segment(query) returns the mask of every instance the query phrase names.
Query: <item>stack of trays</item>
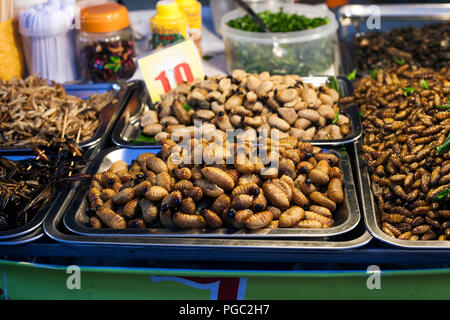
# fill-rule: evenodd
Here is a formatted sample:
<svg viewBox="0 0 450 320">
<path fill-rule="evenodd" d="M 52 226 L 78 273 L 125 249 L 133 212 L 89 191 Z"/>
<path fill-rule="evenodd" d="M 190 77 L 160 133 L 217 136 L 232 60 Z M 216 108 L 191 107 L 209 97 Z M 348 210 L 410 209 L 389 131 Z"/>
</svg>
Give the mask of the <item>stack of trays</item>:
<svg viewBox="0 0 450 320">
<path fill-rule="evenodd" d="M 108 104 L 100 111 L 100 122 L 99 127 L 93 137 L 87 141 L 82 142 L 80 145 L 84 151 L 84 156 L 86 160 L 95 155 L 96 150 L 105 145 L 107 141 L 105 134 L 111 131 L 122 109 L 124 101 L 132 88 L 136 88 L 138 84 L 133 82 L 122 88 L 115 84 L 88 84 L 66 85 L 64 86 L 68 94 L 82 98 L 86 98 L 95 93 L 102 93 L 111 90 L 115 92 L 117 102 Z M 58 207 L 54 201 L 41 206 L 34 215 L 32 219 L 23 225 L 17 228 L 0 231 L 0 245 L 14 245 L 26 243 L 37 240 L 45 234 L 42 225 L 45 218 L 51 211 Z M 36 157 L 30 148 L 12 146 L 0 149 L 0 156 L 17 161 Z M 63 196 L 63 191 L 56 195 L 56 198 Z"/>
<path fill-rule="evenodd" d="M 310 249 L 347 249 L 361 246 L 369 242 L 371 237 L 365 229 L 361 217 L 357 188 L 354 181 L 353 142 L 358 140 L 362 133 L 359 115 L 356 106 L 342 111 L 351 119 L 352 132 L 344 139 L 325 141 L 310 141 L 312 145 L 320 146 L 324 151 L 335 154 L 340 159 L 340 168 L 344 174 L 344 185 L 345 201 L 341 209 L 335 215 L 335 223 L 332 227 L 325 229 L 289 228 L 267 228 L 251 231 L 245 229 L 233 230 L 228 228 L 184 230 L 155 227 L 139 229 L 132 228 L 118 229 L 107 228 L 95 229 L 88 226 L 89 220 L 85 213 L 88 206 L 87 195 L 89 188 L 89 182 L 83 182 L 64 199 L 61 207 L 45 220 L 45 230 L 52 239 L 67 243 L 93 243 L 159 246 L 202 247 L 214 248 L 216 247 L 257 249 L 266 248 L 287 250 Z M 129 165 L 142 153 L 158 153 L 162 147 L 156 143 L 142 143 L 136 144 L 129 142 L 141 135 L 140 119 L 143 109 L 151 103 L 145 91 L 132 95 L 112 133 L 112 141 L 116 146 L 101 151 L 89 165 L 87 173 L 91 175 L 108 170 L 112 163 L 118 160 L 123 160 Z M 351 83 L 342 77 L 337 79 L 342 96 L 352 93 Z M 328 77 L 312 77 L 302 79 L 317 86 L 328 82 Z M 342 152 L 345 146 L 348 152 Z"/>
</svg>

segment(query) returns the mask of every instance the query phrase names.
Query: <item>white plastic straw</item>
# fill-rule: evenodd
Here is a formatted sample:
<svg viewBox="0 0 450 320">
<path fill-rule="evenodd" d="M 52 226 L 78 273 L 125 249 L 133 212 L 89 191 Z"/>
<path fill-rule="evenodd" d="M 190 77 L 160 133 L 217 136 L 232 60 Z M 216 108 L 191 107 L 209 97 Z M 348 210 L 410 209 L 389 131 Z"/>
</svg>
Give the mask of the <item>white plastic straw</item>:
<svg viewBox="0 0 450 320">
<path fill-rule="evenodd" d="M 48 3 L 35 5 L 22 12 L 19 17 L 20 32 L 23 38 L 24 44 L 29 42 L 29 48 L 28 52 L 25 52 L 28 70 L 33 74 L 37 73 L 43 78 L 61 83 L 71 82 L 78 79 L 78 73 L 76 59 L 74 52 L 75 44 L 75 33 L 69 29 L 70 24 L 66 21 L 68 18 L 67 13 L 67 8 L 62 8 L 59 0 L 50 0 Z"/>
</svg>

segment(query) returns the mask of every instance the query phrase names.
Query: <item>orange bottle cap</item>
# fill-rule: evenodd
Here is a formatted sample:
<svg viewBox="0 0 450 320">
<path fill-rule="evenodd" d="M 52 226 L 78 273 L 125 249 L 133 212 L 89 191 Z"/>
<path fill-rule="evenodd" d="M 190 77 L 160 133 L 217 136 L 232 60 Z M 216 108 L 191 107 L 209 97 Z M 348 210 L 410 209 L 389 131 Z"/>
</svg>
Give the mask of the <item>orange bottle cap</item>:
<svg viewBox="0 0 450 320">
<path fill-rule="evenodd" d="M 335 8 L 341 6 L 342 6 L 348 3 L 348 1 L 346 0 L 327 0 L 326 2 L 328 7 L 331 8 Z"/>
<path fill-rule="evenodd" d="M 81 30 L 90 33 L 100 33 L 117 31 L 125 28 L 130 25 L 128 11 L 125 6 L 115 3 L 97 5 L 86 7 L 81 10 Z"/>
</svg>

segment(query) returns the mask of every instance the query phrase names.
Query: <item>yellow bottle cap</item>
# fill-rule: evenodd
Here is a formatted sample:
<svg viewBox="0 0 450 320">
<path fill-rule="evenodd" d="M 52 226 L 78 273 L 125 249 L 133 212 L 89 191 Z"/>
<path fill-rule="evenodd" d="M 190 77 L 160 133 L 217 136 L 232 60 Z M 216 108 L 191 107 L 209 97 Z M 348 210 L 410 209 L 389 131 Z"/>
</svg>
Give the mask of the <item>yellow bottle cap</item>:
<svg viewBox="0 0 450 320">
<path fill-rule="evenodd" d="M 182 4 L 194 4 L 198 1 L 194 0 L 175 0 L 177 3 Z"/>
<path fill-rule="evenodd" d="M 160 0 L 162 1 L 158 1 L 156 6 L 157 14 L 164 16 L 174 16 L 183 15 L 183 13 L 180 9 L 178 4 L 173 0 Z"/>
</svg>

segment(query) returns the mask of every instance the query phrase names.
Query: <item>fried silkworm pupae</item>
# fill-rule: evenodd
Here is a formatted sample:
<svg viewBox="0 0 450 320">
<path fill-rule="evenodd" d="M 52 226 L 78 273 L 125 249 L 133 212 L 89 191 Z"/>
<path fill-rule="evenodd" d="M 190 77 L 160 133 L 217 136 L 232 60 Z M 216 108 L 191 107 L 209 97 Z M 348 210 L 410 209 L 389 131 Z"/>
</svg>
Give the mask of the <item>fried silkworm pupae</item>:
<svg viewBox="0 0 450 320">
<path fill-rule="evenodd" d="M 94 220 L 91 227 L 134 228 L 166 228 L 170 229 L 211 228 L 254 229 L 267 228 L 322 228 L 334 226 L 334 214 L 345 199 L 342 180 L 343 174 L 339 167 L 339 158 L 334 154 L 323 153 L 321 148 L 300 141 L 297 137 L 285 136 L 278 140 L 266 138 L 265 149 L 273 157 L 277 147 L 283 151 L 278 155 L 280 167 L 271 167 L 260 159 L 254 163 L 251 172 L 235 165 L 235 161 L 229 159 L 225 162 L 209 164 L 192 164 L 192 157 L 184 153 L 184 149 L 178 146 L 176 142 L 168 138 L 162 139 L 162 152 L 157 154 L 143 153 L 128 166 L 124 161 L 116 161 L 109 170 L 93 175 L 87 195 L 91 212 L 101 209 L 98 215 L 101 225 Z M 232 143 L 225 140 L 223 147 L 219 147 L 218 140 L 199 139 L 190 137 L 190 145 L 194 146 L 200 143 L 205 148 L 201 151 L 207 153 L 211 150 L 223 150 L 227 157 L 234 154 L 239 155 L 249 161 L 252 157 L 252 153 L 263 145 L 261 139 L 249 139 Z M 425 237 L 430 237 L 429 230 L 419 235 Z M 434 222 L 436 217 L 429 216 Z M 206 116 L 206 112 L 197 116 Z"/>
</svg>

